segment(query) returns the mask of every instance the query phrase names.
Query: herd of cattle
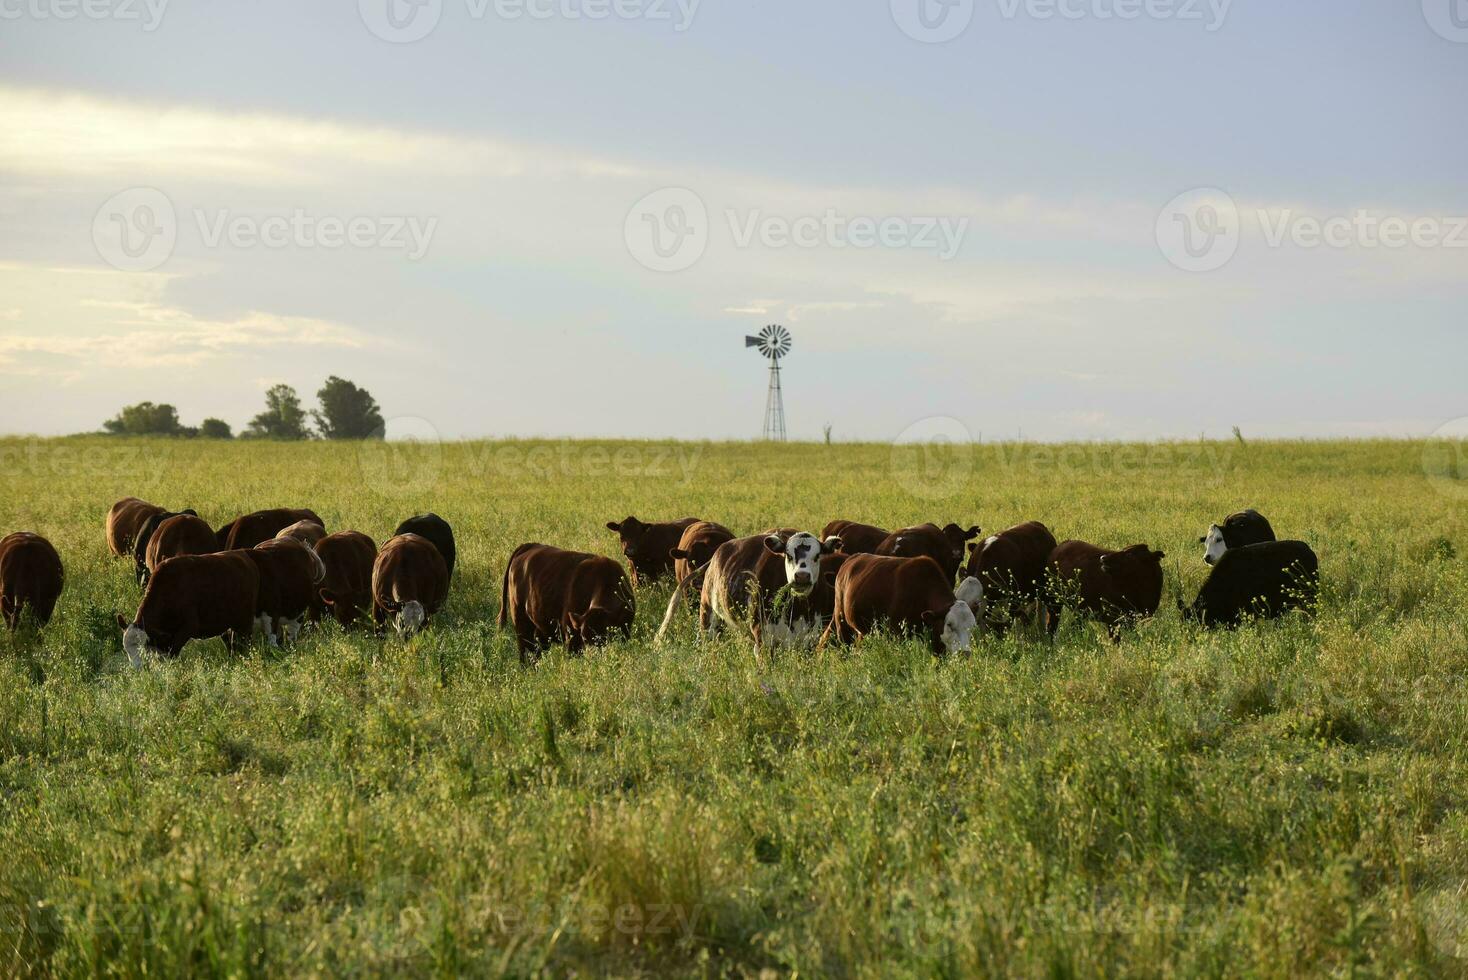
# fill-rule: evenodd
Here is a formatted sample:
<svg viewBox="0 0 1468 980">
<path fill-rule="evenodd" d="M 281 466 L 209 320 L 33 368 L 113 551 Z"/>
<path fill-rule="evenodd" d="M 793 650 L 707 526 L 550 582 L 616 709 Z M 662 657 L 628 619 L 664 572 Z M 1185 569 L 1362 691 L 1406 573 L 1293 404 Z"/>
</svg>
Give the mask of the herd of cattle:
<svg viewBox="0 0 1468 980">
<path fill-rule="evenodd" d="M 1141 544 L 1114 551 L 1076 540 L 1058 542 L 1046 526 L 1032 520 L 980 540 L 981 528 L 926 524 L 893 531 L 849 521 L 832 521 L 820 536 L 788 527 L 742 538 L 720 524 L 693 518 L 650 524 L 631 517 L 605 526 L 617 534 L 629 569 L 606 557 L 533 543 L 515 549 L 505 567 L 498 623 L 514 630 L 522 663 L 558 643 L 575 652 L 619 634 L 629 637 L 636 612 L 635 587 L 670 577 L 676 584 L 656 639 L 662 643 L 686 602 L 697 593 L 700 635 L 740 630 L 762 646 L 853 642 L 879 627 L 925 638 L 935 654 L 965 652 L 980 628 L 999 634 L 1040 614 L 1052 636 L 1066 607 L 1103 623 L 1115 638 L 1126 623 L 1155 614 L 1161 602 L 1163 553 Z M 303 624 L 331 614 L 345 628 L 369 614 L 379 635 L 390 624 L 404 636 L 425 628 L 447 598 L 457 553 L 450 523 L 431 513 L 408 518 L 381 547 L 360 531 L 327 532 L 325 522 L 311 509 L 272 509 L 244 515 L 216 530 L 191 510 L 174 512 L 132 497 L 113 505 L 106 519 L 106 542 L 113 555 L 132 558 L 144 594 L 132 622 L 118 614 L 125 652 L 137 668 L 146 649 L 176 657 L 189 640 L 222 637 L 231 650 L 259 630 L 270 646 L 293 642 Z M 1231 515 L 1200 538 L 1211 572 L 1193 605 L 1177 604 L 1186 619 L 1232 627 L 1248 617 L 1275 618 L 1292 609 L 1313 610 L 1318 592 L 1318 561 L 1304 541 L 1278 541 L 1267 519 L 1252 509 Z M 26 606 L 41 625 L 49 621 L 63 586 L 63 563 L 50 541 L 29 531 L 0 538 L 0 612 L 13 630 Z"/>
</svg>

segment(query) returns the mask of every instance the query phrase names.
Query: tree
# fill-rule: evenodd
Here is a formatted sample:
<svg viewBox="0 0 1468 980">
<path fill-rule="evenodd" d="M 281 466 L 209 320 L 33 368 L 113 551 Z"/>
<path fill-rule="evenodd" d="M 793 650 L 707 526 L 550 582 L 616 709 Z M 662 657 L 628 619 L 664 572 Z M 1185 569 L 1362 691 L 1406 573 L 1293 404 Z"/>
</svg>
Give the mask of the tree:
<svg viewBox="0 0 1468 980">
<path fill-rule="evenodd" d="M 250 437 L 289 441 L 310 439 L 311 435 L 306 426 L 306 414 L 294 389 L 286 384 L 276 384 L 266 392 L 266 410 L 253 418 L 250 422 L 246 435 Z"/>
<path fill-rule="evenodd" d="M 205 418 L 199 427 L 198 433 L 201 438 L 229 440 L 234 437 L 229 424 L 217 418 Z"/>
<path fill-rule="evenodd" d="M 321 408 L 312 413 L 320 436 L 325 439 L 383 439 L 385 434 L 385 423 L 375 400 L 368 391 L 347 380 L 331 375 L 317 394 Z"/>
<path fill-rule="evenodd" d="M 122 409 L 114 418 L 102 423 L 107 433 L 123 435 L 181 435 L 183 430 L 179 422 L 176 408 L 169 404 L 157 404 L 146 401 Z"/>
</svg>

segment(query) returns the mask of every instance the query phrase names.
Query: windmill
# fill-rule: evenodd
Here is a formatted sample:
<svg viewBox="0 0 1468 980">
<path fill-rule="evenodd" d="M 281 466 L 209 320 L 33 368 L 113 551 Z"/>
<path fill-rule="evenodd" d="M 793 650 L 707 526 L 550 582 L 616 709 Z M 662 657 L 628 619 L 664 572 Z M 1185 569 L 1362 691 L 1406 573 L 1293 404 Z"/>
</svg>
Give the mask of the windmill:
<svg viewBox="0 0 1468 980">
<path fill-rule="evenodd" d="M 787 329 L 779 325 L 768 325 L 756 336 L 745 336 L 745 348 L 757 347 L 760 353 L 769 360 L 769 384 L 764 419 L 762 439 L 774 441 L 786 442 L 786 427 L 780 376 L 780 359 L 789 353 L 791 346 L 791 336 Z"/>
</svg>

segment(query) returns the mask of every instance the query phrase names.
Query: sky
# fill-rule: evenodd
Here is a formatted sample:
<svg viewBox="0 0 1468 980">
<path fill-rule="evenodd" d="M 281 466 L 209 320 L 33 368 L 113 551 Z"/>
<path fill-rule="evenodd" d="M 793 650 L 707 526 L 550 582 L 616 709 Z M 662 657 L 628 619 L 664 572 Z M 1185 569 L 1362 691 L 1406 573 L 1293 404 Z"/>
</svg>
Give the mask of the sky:
<svg viewBox="0 0 1468 980">
<path fill-rule="evenodd" d="M 987 441 L 1223 437 L 1424 436 L 1468 414 L 1468 124 L 1468 0 L 427 0 L 262 0 L 227 4 L 177 0 L 0 0 L 0 432 L 46 434 L 94 431 L 124 403 L 172 402 L 188 425 L 212 415 L 243 427 L 275 382 L 293 384 L 309 403 L 328 374 L 350 377 L 376 395 L 393 435 L 757 438 L 765 400 L 766 366 L 742 339 L 775 322 L 794 336 L 783 374 L 791 438 L 893 440 L 938 429 Z"/>
</svg>

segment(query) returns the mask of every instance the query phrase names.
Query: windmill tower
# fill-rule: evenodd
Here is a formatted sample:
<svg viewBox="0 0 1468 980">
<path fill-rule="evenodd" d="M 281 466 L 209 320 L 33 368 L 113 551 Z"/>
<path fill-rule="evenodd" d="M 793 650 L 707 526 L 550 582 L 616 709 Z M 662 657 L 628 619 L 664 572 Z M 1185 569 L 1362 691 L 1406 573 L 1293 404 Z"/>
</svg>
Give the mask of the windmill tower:
<svg viewBox="0 0 1468 980">
<path fill-rule="evenodd" d="M 786 426 L 780 376 L 780 359 L 789 353 L 791 346 L 791 336 L 787 329 L 779 325 L 768 325 L 756 336 L 745 336 L 745 348 L 756 347 L 769 362 L 769 382 L 762 434 L 764 440 L 786 442 Z"/>
</svg>

